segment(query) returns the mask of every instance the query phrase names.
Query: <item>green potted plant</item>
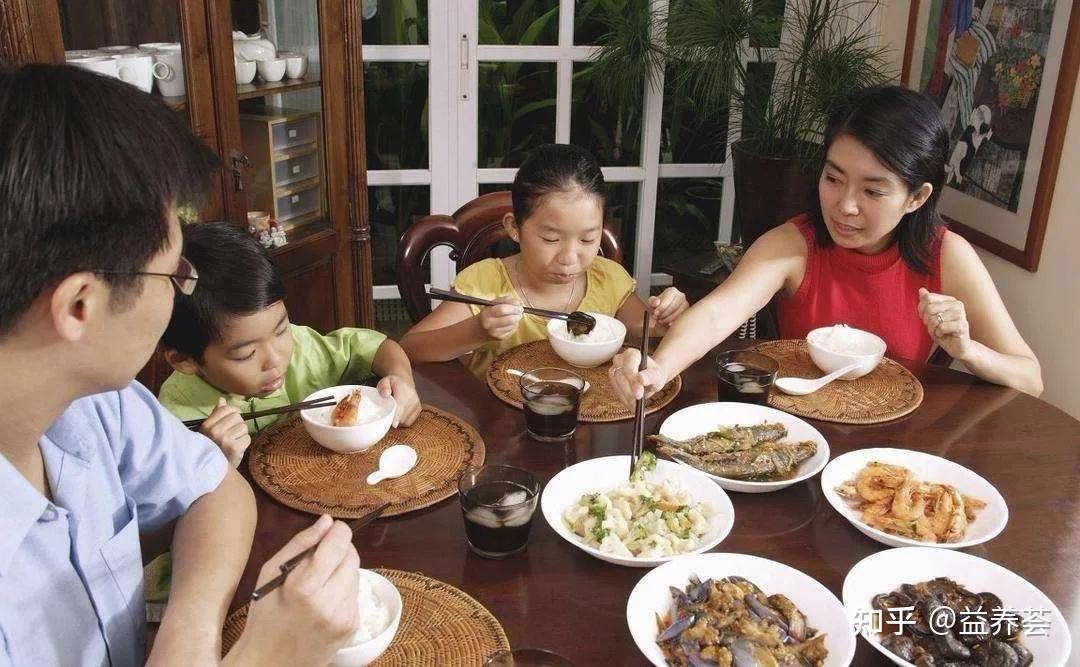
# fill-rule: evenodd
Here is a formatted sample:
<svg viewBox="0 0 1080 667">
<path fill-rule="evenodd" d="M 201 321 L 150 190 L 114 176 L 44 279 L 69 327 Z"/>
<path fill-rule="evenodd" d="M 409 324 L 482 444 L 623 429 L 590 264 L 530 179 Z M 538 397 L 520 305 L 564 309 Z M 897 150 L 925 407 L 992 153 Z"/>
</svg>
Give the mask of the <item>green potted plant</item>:
<svg viewBox="0 0 1080 667">
<path fill-rule="evenodd" d="M 862 0 L 797 0 L 786 4 L 756 0 L 672 0 L 666 16 L 651 10 L 648 0 L 631 0 L 619 14 L 610 14 L 611 30 L 601 38 L 594 71 L 609 101 L 624 104 L 644 76 L 654 80 L 665 67 L 676 92 L 694 103 L 698 113 L 727 119 L 728 136 L 717 138 L 718 154 L 729 145 L 734 163 L 736 237 L 747 243 L 811 205 L 821 158 L 820 149 L 825 122 L 830 112 L 853 92 L 891 80 L 886 50 L 873 44 L 867 20 L 877 2 Z"/>
</svg>

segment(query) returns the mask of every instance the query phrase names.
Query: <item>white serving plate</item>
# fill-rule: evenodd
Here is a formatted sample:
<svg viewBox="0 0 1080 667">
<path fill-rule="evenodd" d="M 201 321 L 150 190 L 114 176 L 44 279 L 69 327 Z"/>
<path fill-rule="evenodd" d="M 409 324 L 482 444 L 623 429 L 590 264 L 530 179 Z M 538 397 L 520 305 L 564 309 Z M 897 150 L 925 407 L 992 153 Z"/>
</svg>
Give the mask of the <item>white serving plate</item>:
<svg viewBox="0 0 1080 667">
<path fill-rule="evenodd" d="M 653 558 L 635 557 L 629 558 L 604 552 L 585 544 L 565 523 L 562 513 L 584 494 L 611 490 L 626 482 L 629 474 L 629 456 L 612 456 L 587 460 L 568 467 L 554 476 L 544 488 L 541 499 L 541 509 L 547 523 L 566 541 L 589 554 L 610 563 L 633 567 L 652 567 L 671 560 L 679 556 Z M 658 460 L 656 469 L 647 477 L 648 481 L 658 482 L 664 479 L 672 479 L 698 502 L 707 505 L 713 513 L 709 516 L 710 529 L 701 539 L 700 544 L 691 553 L 705 552 L 719 544 L 731 531 L 734 521 L 734 510 L 726 493 L 702 474 L 687 466 L 683 466 L 664 460 Z"/>
<path fill-rule="evenodd" d="M 821 477 L 821 485 L 826 498 L 833 508 L 865 535 L 888 546 L 913 546 L 955 549 L 971 547 L 985 542 L 997 536 L 1006 526 L 1009 514 L 1005 500 L 989 481 L 961 465 L 940 457 L 917 451 L 892 448 L 869 448 L 850 452 L 837 457 L 826 466 Z M 943 483 L 954 486 L 963 494 L 984 501 L 988 505 L 977 512 L 975 520 L 968 525 L 964 540 L 952 543 L 930 543 L 890 534 L 872 527 L 860 520 L 860 512 L 852 507 L 835 491 L 836 487 L 853 478 L 871 460 L 907 467 L 919 481 Z"/>
<path fill-rule="evenodd" d="M 647 573 L 632 590 L 627 603 L 627 621 L 630 632 L 640 651 L 655 667 L 667 667 L 662 652 L 655 641 L 657 636 L 656 613 L 662 614 L 672 607 L 672 597 L 668 587 L 684 589 L 691 574 L 703 579 L 716 579 L 736 575 L 750 580 L 767 595 L 781 593 L 790 599 L 805 615 L 809 626 L 826 635 L 825 643 L 829 653 L 824 667 L 847 667 L 854 656 L 856 643 L 852 623 L 840 600 L 819 582 L 798 570 L 778 562 L 755 556 L 732 553 L 710 553 L 682 556 Z"/>
<path fill-rule="evenodd" d="M 787 440 L 800 441 L 812 440 L 818 444 L 817 452 L 801 464 L 795 476 L 789 479 L 774 481 L 750 481 L 725 478 L 701 471 L 726 490 L 747 493 L 761 493 L 779 490 L 808 479 L 822 470 L 829 461 L 830 453 L 827 441 L 820 432 L 804 420 L 774 408 L 752 404 L 732 402 L 713 402 L 700 404 L 681 409 L 668 417 L 661 426 L 659 434 L 673 439 L 685 440 L 721 427 L 738 425 L 747 426 L 766 422 L 783 424 L 788 430 Z M 697 470 L 688 464 L 678 461 L 681 465 Z"/>
<path fill-rule="evenodd" d="M 1071 649 L 1070 632 L 1063 616 L 1051 600 L 1026 579 L 990 561 L 965 553 L 922 546 L 884 550 L 864 558 L 848 572 L 843 585 L 842 594 L 845 608 L 852 619 L 870 619 L 871 601 L 876 594 L 891 592 L 904 583 L 914 584 L 940 577 L 947 577 L 974 593 L 991 592 L 1000 598 L 1004 607 L 1023 614 L 1028 609 L 1047 610 L 1038 620 L 1048 622 L 1048 626 L 1038 630 L 1038 634 L 1025 633 L 1023 643 L 1033 654 L 1033 665 L 1050 667 L 1067 664 Z M 866 623 L 860 623 L 862 636 L 875 648 L 898 665 L 913 667 L 909 663 L 882 646 L 877 633 L 872 631 Z"/>
</svg>

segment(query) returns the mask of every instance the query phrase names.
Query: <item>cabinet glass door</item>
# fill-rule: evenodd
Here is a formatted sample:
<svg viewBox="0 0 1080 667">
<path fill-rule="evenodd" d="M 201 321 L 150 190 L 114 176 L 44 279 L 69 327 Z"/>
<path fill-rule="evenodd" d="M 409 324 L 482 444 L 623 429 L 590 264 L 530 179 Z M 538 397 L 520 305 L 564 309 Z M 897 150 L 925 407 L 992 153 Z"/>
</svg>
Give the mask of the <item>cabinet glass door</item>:
<svg viewBox="0 0 1080 667">
<path fill-rule="evenodd" d="M 324 64 L 320 47 L 319 0 L 232 0 L 235 83 L 242 151 L 247 173 L 241 195 L 250 228 L 267 247 L 279 247 L 331 228 L 327 176 L 327 128 L 321 78 Z"/>
</svg>

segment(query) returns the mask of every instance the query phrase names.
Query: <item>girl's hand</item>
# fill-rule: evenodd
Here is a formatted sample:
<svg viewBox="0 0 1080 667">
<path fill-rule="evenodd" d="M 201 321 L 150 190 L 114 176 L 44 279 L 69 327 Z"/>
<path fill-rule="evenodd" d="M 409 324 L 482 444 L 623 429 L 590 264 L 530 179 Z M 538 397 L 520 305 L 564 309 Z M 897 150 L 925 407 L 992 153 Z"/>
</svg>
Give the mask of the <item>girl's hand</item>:
<svg viewBox="0 0 1080 667">
<path fill-rule="evenodd" d="M 960 361 L 966 360 L 973 350 L 973 342 L 970 337 L 969 324 L 963 302 L 951 296 L 932 293 L 920 287 L 918 313 L 933 340 L 953 358 Z"/>
<path fill-rule="evenodd" d="M 382 396 L 391 396 L 395 399 L 397 408 L 392 427 L 402 426 L 407 427 L 413 424 L 422 410 L 422 405 L 415 388 L 412 378 L 392 374 L 384 377 L 378 382 L 377 389 Z"/>
<path fill-rule="evenodd" d="M 689 306 L 686 295 L 674 287 L 668 287 L 659 295 L 650 297 L 647 302 L 647 306 L 654 321 L 666 326 L 674 322 Z"/>
<path fill-rule="evenodd" d="M 514 334 L 523 315 L 523 310 L 519 300 L 513 297 L 501 297 L 493 301 L 499 305 L 484 307 L 478 316 L 481 327 L 492 340 L 500 340 Z"/>
<path fill-rule="evenodd" d="M 235 407 L 228 405 L 223 397 L 219 397 L 215 408 L 199 428 L 199 432 L 213 440 L 219 447 L 233 468 L 237 468 L 246 450 L 251 445 L 251 438 L 246 424 L 242 418 L 240 410 Z"/>
<path fill-rule="evenodd" d="M 627 406 L 633 406 L 637 399 L 649 396 L 664 386 L 667 382 L 665 373 L 658 363 L 650 356 L 647 360 L 646 370 L 639 371 L 641 356 L 639 350 L 633 348 L 629 348 L 614 357 L 610 371 L 611 382 L 618 398 Z"/>
</svg>

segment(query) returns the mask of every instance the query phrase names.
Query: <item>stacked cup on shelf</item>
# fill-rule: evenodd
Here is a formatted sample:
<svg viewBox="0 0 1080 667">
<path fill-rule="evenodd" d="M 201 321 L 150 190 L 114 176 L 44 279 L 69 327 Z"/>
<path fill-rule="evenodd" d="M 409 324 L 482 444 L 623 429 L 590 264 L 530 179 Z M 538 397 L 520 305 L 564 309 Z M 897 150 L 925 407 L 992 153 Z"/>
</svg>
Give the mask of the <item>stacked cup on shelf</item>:
<svg viewBox="0 0 1080 667">
<path fill-rule="evenodd" d="M 169 97 L 177 97 L 185 94 L 184 70 L 181 45 L 177 42 L 142 43 L 137 47 L 125 45 L 111 45 L 95 49 L 65 51 L 66 63 L 107 76 L 112 76 L 137 87 L 147 93 L 152 91 L 156 79 L 159 94 Z"/>
<path fill-rule="evenodd" d="M 264 82 L 278 82 L 284 78 L 301 79 L 307 71 L 307 56 L 299 53 L 287 51 L 278 52 L 274 43 L 260 34 L 248 35 L 240 31 L 233 31 L 233 37 L 236 80 L 238 84 L 250 84 L 254 79 L 256 72 Z"/>
</svg>

